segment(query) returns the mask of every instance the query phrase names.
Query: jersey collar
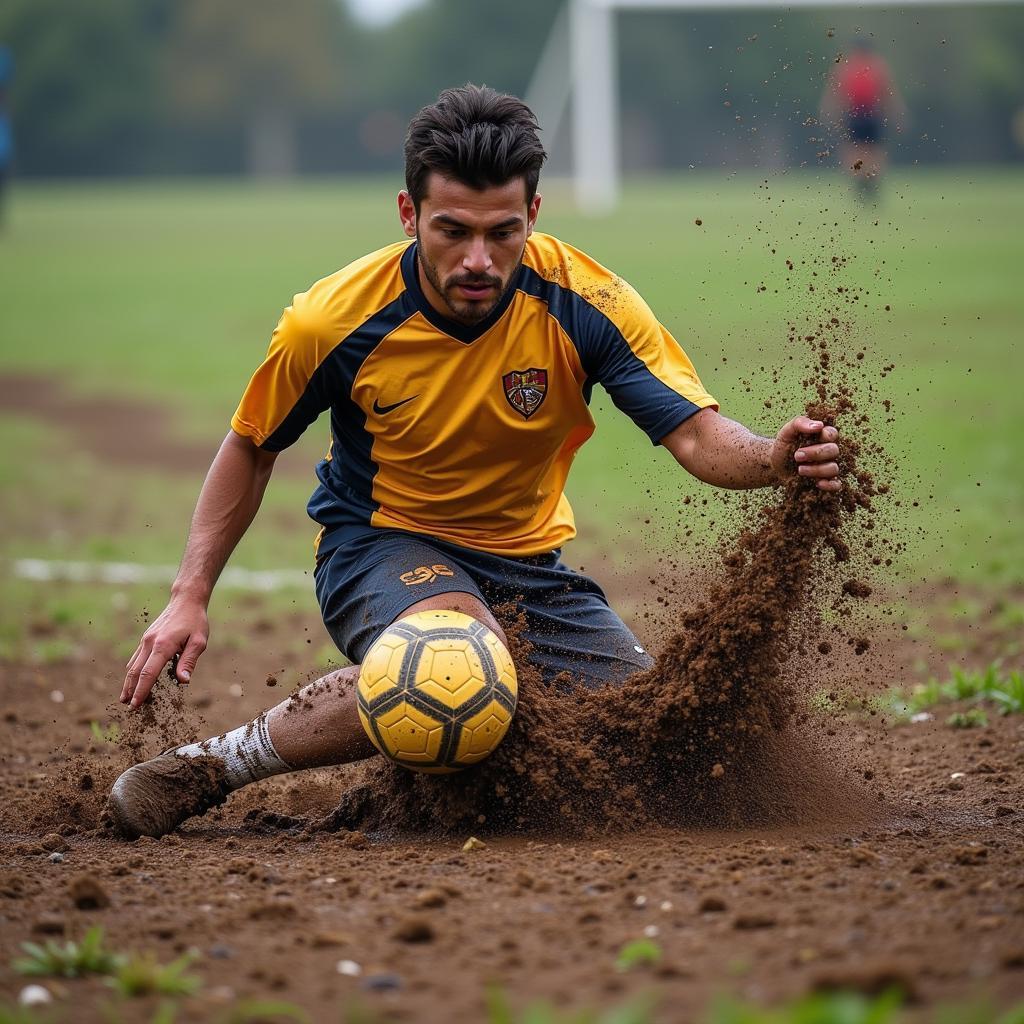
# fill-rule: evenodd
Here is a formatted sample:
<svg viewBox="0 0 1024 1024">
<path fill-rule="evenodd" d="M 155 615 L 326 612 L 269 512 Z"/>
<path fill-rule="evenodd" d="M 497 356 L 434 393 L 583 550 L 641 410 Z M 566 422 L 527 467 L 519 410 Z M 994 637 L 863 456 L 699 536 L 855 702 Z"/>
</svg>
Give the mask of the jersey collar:
<svg viewBox="0 0 1024 1024">
<path fill-rule="evenodd" d="M 522 271 L 522 266 L 518 269 L 506 293 L 492 312 L 478 324 L 467 326 L 454 321 L 437 312 L 426 297 L 419 282 L 418 271 L 417 242 L 412 242 L 402 255 L 401 264 L 402 274 L 407 290 L 417 308 L 429 323 L 441 332 L 465 344 L 471 343 L 488 331 L 501 319 L 513 299 L 518 286 Z"/>
</svg>

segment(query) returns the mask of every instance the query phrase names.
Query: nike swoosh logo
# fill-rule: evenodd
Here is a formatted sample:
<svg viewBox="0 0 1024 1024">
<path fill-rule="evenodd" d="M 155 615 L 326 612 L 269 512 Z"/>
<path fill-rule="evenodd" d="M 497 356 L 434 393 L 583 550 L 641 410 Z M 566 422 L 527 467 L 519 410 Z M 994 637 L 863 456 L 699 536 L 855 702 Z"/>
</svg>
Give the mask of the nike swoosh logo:
<svg viewBox="0 0 1024 1024">
<path fill-rule="evenodd" d="M 391 405 L 381 405 L 376 397 L 373 404 L 373 410 L 376 414 L 381 415 L 388 413 L 413 400 L 419 396 L 412 396 Z"/>
</svg>

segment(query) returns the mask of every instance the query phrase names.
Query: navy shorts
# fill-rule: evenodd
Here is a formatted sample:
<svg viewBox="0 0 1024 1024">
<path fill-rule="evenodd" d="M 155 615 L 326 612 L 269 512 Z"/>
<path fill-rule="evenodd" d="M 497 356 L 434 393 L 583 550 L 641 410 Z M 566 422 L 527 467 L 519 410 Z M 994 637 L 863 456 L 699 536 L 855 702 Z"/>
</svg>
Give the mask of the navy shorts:
<svg viewBox="0 0 1024 1024">
<path fill-rule="evenodd" d="M 424 535 L 357 525 L 336 528 L 324 537 L 315 572 L 316 591 L 326 628 L 341 652 L 353 663 L 360 663 L 374 640 L 410 606 L 428 597 L 455 592 L 468 593 L 490 607 L 513 600 L 525 615 L 525 635 L 533 647 L 532 662 L 548 682 L 563 671 L 589 685 L 621 681 L 633 673 L 648 668 L 654 663 L 632 632 L 610 607 L 598 583 L 562 564 L 559 551 L 523 558 L 510 558 L 468 549 Z"/>
<path fill-rule="evenodd" d="M 847 135 L 850 142 L 861 143 L 880 143 L 884 137 L 884 126 L 882 118 L 878 114 L 867 112 L 853 112 L 847 116 Z"/>
</svg>

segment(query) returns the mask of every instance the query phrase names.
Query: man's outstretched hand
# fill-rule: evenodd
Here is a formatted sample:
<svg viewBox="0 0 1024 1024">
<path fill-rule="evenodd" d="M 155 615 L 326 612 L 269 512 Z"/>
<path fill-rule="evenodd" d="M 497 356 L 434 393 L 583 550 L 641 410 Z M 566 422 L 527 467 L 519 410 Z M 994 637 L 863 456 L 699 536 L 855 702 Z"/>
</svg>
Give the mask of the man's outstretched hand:
<svg viewBox="0 0 1024 1024">
<path fill-rule="evenodd" d="M 839 434 L 836 428 L 805 416 L 797 416 L 784 425 L 778 432 L 771 451 L 771 464 L 780 482 L 795 471 L 800 476 L 815 479 L 818 489 L 834 492 L 843 489 L 838 463 L 839 449 L 837 442 Z M 801 437 L 818 437 L 814 443 L 801 442 Z"/>
<path fill-rule="evenodd" d="M 128 663 L 120 700 L 136 708 L 146 700 L 160 674 L 175 655 L 180 655 L 174 670 L 177 680 L 187 684 L 197 662 L 207 645 L 209 626 L 205 603 L 191 600 L 173 599 L 146 631 Z"/>
</svg>

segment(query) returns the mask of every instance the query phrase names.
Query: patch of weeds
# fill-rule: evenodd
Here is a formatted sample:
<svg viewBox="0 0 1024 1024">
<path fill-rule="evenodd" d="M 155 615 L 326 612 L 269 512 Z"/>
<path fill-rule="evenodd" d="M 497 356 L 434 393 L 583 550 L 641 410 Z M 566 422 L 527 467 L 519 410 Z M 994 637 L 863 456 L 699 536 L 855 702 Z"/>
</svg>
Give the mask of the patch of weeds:
<svg viewBox="0 0 1024 1024">
<path fill-rule="evenodd" d="M 487 1015 L 485 1024 L 653 1024 L 653 999 L 648 996 L 633 1000 L 620 1006 L 601 1010 L 559 1011 L 542 1001 L 530 1003 L 518 1014 L 512 1010 L 503 991 L 498 988 L 489 988 L 486 994 Z"/>
<path fill-rule="evenodd" d="M 663 954 L 661 946 L 651 938 L 641 938 L 627 943 L 621 948 L 615 962 L 616 970 L 623 972 L 628 971 L 638 966 L 655 965 L 661 961 Z"/>
<path fill-rule="evenodd" d="M 934 678 L 915 687 L 909 694 L 899 689 L 894 689 L 878 701 L 878 709 L 896 720 L 909 720 L 912 716 L 946 703 L 969 701 L 977 703 L 985 701 L 994 704 L 999 714 L 1024 713 L 1024 674 L 1018 671 L 1003 672 L 997 663 L 992 663 L 984 671 L 966 671 L 954 668 L 948 681 L 940 682 Z M 985 724 L 977 719 L 972 725 Z"/>
<path fill-rule="evenodd" d="M 704 1020 L 706 1024 L 895 1024 L 903 1001 L 902 993 L 895 989 L 871 998 L 860 993 L 842 991 L 810 994 L 776 1008 L 765 1008 L 726 999 L 716 1002 Z"/>
<path fill-rule="evenodd" d="M 1010 673 L 1004 678 L 999 680 L 986 694 L 987 698 L 995 703 L 1000 714 L 1024 713 L 1024 674 L 1015 671 Z"/>
<path fill-rule="evenodd" d="M 89 974 L 112 975 L 124 964 L 125 957 L 103 948 L 104 934 L 102 928 L 97 926 L 88 930 L 79 942 L 69 941 L 62 944 L 51 939 L 42 945 L 30 942 L 21 943 L 21 947 L 26 955 L 13 961 L 11 965 L 12 969 L 21 975 L 43 977 L 47 976 L 73 978 Z"/>
<path fill-rule="evenodd" d="M 222 1017 L 217 1018 L 218 1024 L 277 1024 L 277 1022 L 295 1022 L 295 1024 L 309 1024 L 311 1019 L 308 1013 L 298 1005 L 286 1001 L 250 999 L 238 1002 Z M 371 1024 L 379 1018 L 360 1014 L 356 1016 L 346 1016 L 346 1024 Z"/>
<path fill-rule="evenodd" d="M 168 964 L 160 964 L 152 953 L 141 954 L 122 959 L 108 982 L 121 996 L 132 997 L 156 995 L 177 997 L 192 995 L 202 986 L 202 980 L 197 976 L 185 973 L 196 958 L 196 953 L 189 952 Z"/>
<path fill-rule="evenodd" d="M 984 710 L 977 708 L 972 708 L 964 712 L 955 712 L 946 719 L 946 724 L 952 728 L 965 729 L 977 727 L 984 727 L 988 725 L 988 717 Z"/>
</svg>

